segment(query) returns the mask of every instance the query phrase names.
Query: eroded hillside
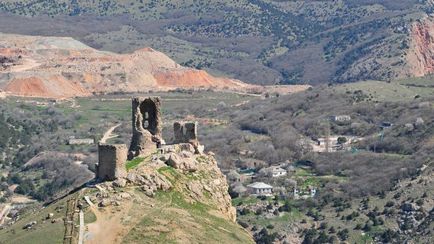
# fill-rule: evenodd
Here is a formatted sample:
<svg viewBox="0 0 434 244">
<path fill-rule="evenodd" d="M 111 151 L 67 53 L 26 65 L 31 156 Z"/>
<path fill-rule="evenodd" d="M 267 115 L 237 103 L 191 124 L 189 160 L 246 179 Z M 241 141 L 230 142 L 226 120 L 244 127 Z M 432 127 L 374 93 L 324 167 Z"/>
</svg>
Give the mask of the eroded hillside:
<svg viewBox="0 0 434 244">
<path fill-rule="evenodd" d="M 235 223 L 235 210 L 231 204 L 230 198 L 227 192 L 228 187 L 225 177 L 220 171 L 215 160 L 212 155 L 193 155 L 189 150 L 176 153 L 166 154 L 154 154 L 147 158 L 141 159 L 140 164 L 133 166 L 131 162 L 127 164 L 128 176 L 124 179 L 98 184 L 91 188 L 85 188 L 62 199 L 35 213 L 29 212 L 12 225 L 0 231 L 0 242 L 34 243 L 35 240 L 40 242 L 57 243 L 62 241 L 65 233 L 71 234 L 74 241 L 79 240 L 79 228 L 71 229 L 66 222 L 66 233 L 61 220 L 71 218 L 79 223 L 79 214 L 74 213 L 74 205 L 84 213 L 83 225 L 85 230 L 82 234 L 84 243 L 165 243 L 169 242 L 184 243 L 253 243 L 252 238 L 248 232 Z M 189 164 L 189 168 L 175 168 L 166 164 L 166 160 L 174 155 L 178 156 L 178 163 Z M 30 228 L 21 228 L 27 224 L 34 222 Z"/>
<path fill-rule="evenodd" d="M 88 96 L 93 94 L 121 92 L 144 92 L 152 90 L 168 90 L 178 88 L 210 88 L 236 90 L 246 91 L 255 87 L 233 79 L 213 77 L 204 71 L 183 67 L 162 53 L 149 48 L 143 48 L 128 54 L 120 54 L 98 51 L 71 38 L 43 37 L 22 36 L 1 34 L 0 49 L 0 88 L 12 95 L 58 98 L 81 96 Z"/>
<path fill-rule="evenodd" d="M 145 46 L 152 47 L 165 53 L 182 65 L 206 70 L 213 74 L 224 75 L 252 83 L 263 84 L 276 84 L 346 82 L 370 79 L 389 80 L 423 72 L 423 63 L 411 69 L 413 59 L 407 59 L 406 55 L 414 49 L 411 43 L 419 38 L 414 35 L 417 30 L 416 23 L 433 13 L 433 2 L 429 0 L 382 1 L 378 0 L 360 1 L 349 0 L 327 1 L 278 1 L 274 0 L 210 1 L 195 1 L 185 0 L 173 2 L 164 0 L 154 1 L 43 1 L 13 0 L 0 3 L 0 32 L 53 36 L 71 36 L 95 48 L 123 53 L 130 53 Z M 422 48 L 420 53 L 415 57 L 430 56 Z"/>
</svg>

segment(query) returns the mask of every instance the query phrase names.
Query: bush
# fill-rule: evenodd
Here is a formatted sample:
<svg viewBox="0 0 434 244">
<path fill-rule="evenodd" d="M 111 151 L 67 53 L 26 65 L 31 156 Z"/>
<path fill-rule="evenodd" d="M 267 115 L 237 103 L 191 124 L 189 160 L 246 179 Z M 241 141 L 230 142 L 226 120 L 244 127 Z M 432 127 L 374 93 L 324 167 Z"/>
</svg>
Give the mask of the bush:
<svg viewBox="0 0 434 244">
<path fill-rule="evenodd" d="M 389 208 L 394 206 L 394 202 L 392 201 L 388 201 L 385 205 L 385 207 Z"/>
<path fill-rule="evenodd" d="M 341 241 L 346 241 L 348 239 L 349 235 L 349 230 L 347 229 L 346 229 L 339 231 L 337 234 L 337 235 Z"/>
<path fill-rule="evenodd" d="M 249 226 L 250 225 L 246 223 L 241 221 L 238 221 L 238 224 L 244 228 L 247 229 Z"/>
</svg>

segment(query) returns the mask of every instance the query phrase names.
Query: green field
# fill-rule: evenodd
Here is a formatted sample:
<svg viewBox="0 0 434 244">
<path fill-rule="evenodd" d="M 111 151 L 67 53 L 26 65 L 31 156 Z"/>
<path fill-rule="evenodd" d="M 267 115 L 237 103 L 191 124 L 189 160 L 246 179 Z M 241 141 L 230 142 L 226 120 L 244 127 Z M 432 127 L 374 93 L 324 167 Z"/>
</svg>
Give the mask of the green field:
<svg viewBox="0 0 434 244">
<path fill-rule="evenodd" d="M 331 88 L 337 92 L 344 93 L 353 93 L 359 90 L 363 91 L 372 101 L 387 102 L 407 102 L 412 101 L 416 99 L 420 99 L 434 97 L 434 86 L 425 86 L 433 83 L 433 81 L 421 79 L 408 79 L 406 80 L 401 80 L 389 82 L 379 81 L 363 81 L 354 83 L 350 83 L 337 86 L 333 88 Z M 417 86 L 413 85 L 416 84 Z"/>
</svg>

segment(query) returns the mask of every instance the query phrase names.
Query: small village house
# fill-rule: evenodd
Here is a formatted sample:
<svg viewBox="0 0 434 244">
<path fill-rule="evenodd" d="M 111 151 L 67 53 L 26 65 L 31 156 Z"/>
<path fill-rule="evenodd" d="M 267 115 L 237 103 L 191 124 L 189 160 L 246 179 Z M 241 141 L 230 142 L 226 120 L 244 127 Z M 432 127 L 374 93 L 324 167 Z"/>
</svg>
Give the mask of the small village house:
<svg viewBox="0 0 434 244">
<path fill-rule="evenodd" d="M 67 144 L 70 145 L 90 145 L 94 144 L 94 139 L 90 138 L 78 139 L 72 138 L 68 140 Z"/>
<path fill-rule="evenodd" d="M 331 120 L 334 122 L 347 122 L 351 121 L 351 116 L 347 115 L 334 115 L 336 116 L 331 116 Z"/>
<path fill-rule="evenodd" d="M 315 197 L 315 196 L 317 192 L 316 188 L 310 187 L 304 190 L 300 190 L 295 187 L 293 192 L 294 198 L 295 199 L 300 199 L 300 198 L 304 199 L 311 198 Z"/>
<path fill-rule="evenodd" d="M 271 196 L 273 192 L 273 187 L 269 185 L 262 182 L 256 182 L 247 186 L 248 192 L 252 195 L 258 195 L 267 196 Z"/>
<path fill-rule="evenodd" d="M 278 177 L 284 176 L 288 173 L 287 172 L 286 170 L 279 167 L 274 167 L 272 170 L 272 177 L 275 177 L 273 178 Z"/>
</svg>

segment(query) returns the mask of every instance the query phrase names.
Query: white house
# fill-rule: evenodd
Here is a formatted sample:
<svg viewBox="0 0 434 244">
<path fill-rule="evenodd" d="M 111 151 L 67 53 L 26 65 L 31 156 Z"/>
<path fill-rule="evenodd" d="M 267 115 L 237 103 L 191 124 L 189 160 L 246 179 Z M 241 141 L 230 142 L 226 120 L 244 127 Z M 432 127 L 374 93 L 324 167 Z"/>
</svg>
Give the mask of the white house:
<svg viewBox="0 0 434 244">
<path fill-rule="evenodd" d="M 310 187 L 306 190 L 299 191 L 297 188 L 294 188 L 293 194 L 295 199 L 300 199 L 300 198 L 304 199 L 311 198 L 315 197 L 315 196 L 317 192 L 316 188 L 312 188 Z"/>
<path fill-rule="evenodd" d="M 68 141 L 68 145 L 89 145 L 94 144 L 94 139 L 90 138 L 79 139 L 71 138 Z"/>
<path fill-rule="evenodd" d="M 331 116 L 331 120 L 335 122 L 346 122 L 351 121 L 351 116 L 347 115 L 334 115 L 336 116 Z"/>
<path fill-rule="evenodd" d="M 272 169 L 272 177 L 278 177 L 283 176 L 287 174 L 287 171 L 279 167 L 276 167 Z"/>
<path fill-rule="evenodd" d="M 269 185 L 262 182 L 256 182 L 247 186 L 248 192 L 253 195 L 259 195 L 268 196 L 272 195 L 273 191 L 273 187 Z"/>
</svg>

